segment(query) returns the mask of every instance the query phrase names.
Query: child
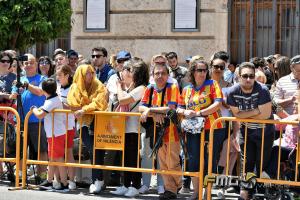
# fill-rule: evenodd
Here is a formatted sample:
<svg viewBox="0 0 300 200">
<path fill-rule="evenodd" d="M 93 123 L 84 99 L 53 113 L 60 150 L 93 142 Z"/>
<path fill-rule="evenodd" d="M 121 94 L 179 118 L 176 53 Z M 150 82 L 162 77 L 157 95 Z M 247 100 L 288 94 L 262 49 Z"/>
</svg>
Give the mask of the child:
<svg viewBox="0 0 300 200">
<path fill-rule="evenodd" d="M 63 65 L 57 72 L 56 74 L 57 80 L 60 84 L 61 85 L 59 95 L 61 100 L 63 104 L 63 108 L 65 109 L 69 109 L 69 107 L 67 103 L 67 96 L 71 85 L 73 80 L 72 79 L 72 71 L 70 67 L 66 65 Z M 67 162 L 71 163 L 75 162 L 73 153 L 73 149 L 75 132 L 75 118 L 73 114 L 68 114 L 68 122 L 67 143 Z M 73 190 L 76 189 L 76 184 L 74 179 L 75 177 L 75 168 L 72 167 L 68 167 L 69 185 L 69 189 Z"/>
<path fill-rule="evenodd" d="M 42 82 L 42 88 L 43 92 L 47 99 L 42 107 L 38 108 L 34 106 L 31 108 L 35 116 L 40 119 L 44 118 L 44 126 L 48 142 L 48 154 L 50 161 L 55 162 L 64 162 L 64 149 L 65 143 L 66 125 L 66 121 L 65 114 L 59 113 L 50 113 L 55 109 L 63 109 L 62 103 L 56 92 L 57 87 L 55 80 L 50 78 Z M 63 190 L 68 189 L 67 175 L 66 168 L 62 166 L 58 166 L 58 167 L 50 165 L 48 171 L 48 178 L 40 186 L 41 189 L 50 189 L 52 185 L 57 190 Z M 56 178 L 61 180 L 56 184 L 53 180 L 56 168 L 58 168 L 59 178 L 57 176 Z"/>
</svg>

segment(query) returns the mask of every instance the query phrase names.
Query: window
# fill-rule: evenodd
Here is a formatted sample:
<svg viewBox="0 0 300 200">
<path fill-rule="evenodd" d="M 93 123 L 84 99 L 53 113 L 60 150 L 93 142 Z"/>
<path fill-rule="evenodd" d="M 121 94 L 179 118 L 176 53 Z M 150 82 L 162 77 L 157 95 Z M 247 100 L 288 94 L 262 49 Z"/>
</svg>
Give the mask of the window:
<svg viewBox="0 0 300 200">
<path fill-rule="evenodd" d="M 184 32 L 199 31 L 199 11 L 200 7 L 199 0 L 172 0 L 172 31 L 179 31 Z"/>
<path fill-rule="evenodd" d="M 238 63 L 246 61 L 253 57 L 264 57 L 269 55 L 278 53 L 290 57 L 292 57 L 300 53 L 300 48 L 299 42 L 300 36 L 300 22 L 299 18 L 300 0 L 291 0 L 287 1 L 277 0 L 266 0 L 252 1 L 248 0 L 244 1 L 238 0 L 231 0 L 230 15 L 231 26 L 229 27 L 230 31 L 230 44 L 229 48 L 231 53 L 231 61 Z"/>
<path fill-rule="evenodd" d="M 109 0 L 84 0 L 84 31 L 87 32 L 98 32 L 109 31 Z"/>
</svg>

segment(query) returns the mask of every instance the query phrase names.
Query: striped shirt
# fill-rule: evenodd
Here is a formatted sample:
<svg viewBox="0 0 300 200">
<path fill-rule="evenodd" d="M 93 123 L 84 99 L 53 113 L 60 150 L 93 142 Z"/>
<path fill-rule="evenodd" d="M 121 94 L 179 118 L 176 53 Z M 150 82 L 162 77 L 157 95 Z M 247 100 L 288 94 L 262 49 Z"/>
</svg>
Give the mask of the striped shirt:
<svg viewBox="0 0 300 200">
<path fill-rule="evenodd" d="M 161 105 L 170 107 L 172 109 L 176 109 L 180 98 L 180 93 L 177 84 L 173 83 L 167 83 L 166 85 L 166 89 L 164 97 L 164 101 L 165 102 L 161 103 L 162 99 L 162 90 L 157 89 L 156 85 L 154 84 L 149 84 L 146 89 L 142 98 L 141 103 L 143 106 L 150 107 L 149 101 L 150 97 L 151 88 L 153 88 L 152 100 L 151 107 L 161 107 Z M 176 127 L 171 121 L 170 125 L 166 130 L 164 137 L 164 141 L 167 142 L 169 141 L 169 135 L 170 137 L 170 141 L 179 141 L 179 138 Z"/>
<path fill-rule="evenodd" d="M 60 92 L 60 96 L 59 94 L 60 100 L 63 102 L 61 103 L 67 104 L 67 97 L 70 87 L 70 85 L 68 85 L 64 87 L 62 86 L 61 85 Z M 75 126 L 75 118 L 74 114 L 68 114 L 68 130 L 73 130 Z"/>
<path fill-rule="evenodd" d="M 223 95 L 221 89 L 219 85 L 216 81 L 212 80 L 206 80 L 201 87 L 194 87 L 192 84 L 184 88 L 182 94 L 182 102 L 180 102 L 180 107 L 190 110 L 199 111 L 208 107 L 217 101 L 222 102 L 223 100 Z M 217 111 L 207 116 L 205 123 L 205 130 L 209 130 L 210 129 L 212 124 L 215 120 L 221 116 L 220 114 L 220 110 Z M 223 126 L 222 122 L 219 122 L 215 128 L 223 128 Z"/>
<path fill-rule="evenodd" d="M 295 78 L 292 72 L 291 74 L 285 76 L 279 79 L 276 85 L 274 93 L 274 101 L 277 103 L 281 100 L 290 98 L 295 95 L 296 95 L 299 83 L 299 80 L 295 79 Z M 293 102 L 285 107 L 282 108 L 289 114 L 293 114 L 294 107 Z"/>
</svg>

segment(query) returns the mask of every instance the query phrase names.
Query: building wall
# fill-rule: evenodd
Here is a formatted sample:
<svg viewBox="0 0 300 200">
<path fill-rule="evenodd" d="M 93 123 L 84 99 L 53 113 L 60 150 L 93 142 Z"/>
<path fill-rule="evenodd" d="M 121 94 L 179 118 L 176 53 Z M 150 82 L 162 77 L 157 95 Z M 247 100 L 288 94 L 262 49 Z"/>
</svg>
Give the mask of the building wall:
<svg viewBox="0 0 300 200">
<path fill-rule="evenodd" d="M 152 56 L 159 53 L 173 51 L 178 52 L 179 60 L 183 63 L 186 56 L 201 54 L 207 59 L 216 51 L 223 50 L 227 50 L 228 30 L 228 17 L 227 0 L 200 0 L 200 31 L 196 32 L 171 32 L 171 17 L 172 13 L 171 6 L 171 0 L 110 0 L 109 20 L 110 32 L 84 32 L 83 21 L 83 0 L 72 0 L 73 15 L 72 16 L 74 22 L 71 34 L 71 48 L 76 50 L 85 56 L 90 56 L 92 47 L 101 46 L 106 48 L 110 54 L 116 53 L 120 50 L 124 49 L 130 51 L 132 55 L 140 57 L 149 62 Z"/>
</svg>

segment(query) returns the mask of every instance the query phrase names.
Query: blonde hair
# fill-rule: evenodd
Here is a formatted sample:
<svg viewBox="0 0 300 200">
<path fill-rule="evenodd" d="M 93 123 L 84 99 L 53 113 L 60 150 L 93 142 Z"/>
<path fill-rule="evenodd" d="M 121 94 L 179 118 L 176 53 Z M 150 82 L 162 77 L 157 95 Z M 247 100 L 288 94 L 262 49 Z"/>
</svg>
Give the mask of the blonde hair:
<svg viewBox="0 0 300 200">
<path fill-rule="evenodd" d="M 204 57 L 201 55 L 195 55 L 195 57 L 194 55 L 190 61 L 190 63 L 195 61 L 198 60 L 204 60 Z"/>
<path fill-rule="evenodd" d="M 113 54 L 110 56 L 109 63 L 113 68 L 116 68 L 117 66 L 117 59 L 115 58 L 117 58 L 116 54 Z"/>
<path fill-rule="evenodd" d="M 267 79 L 265 75 L 262 71 L 257 71 L 255 74 L 255 80 L 261 83 L 265 84 L 267 81 Z"/>
</svg>

